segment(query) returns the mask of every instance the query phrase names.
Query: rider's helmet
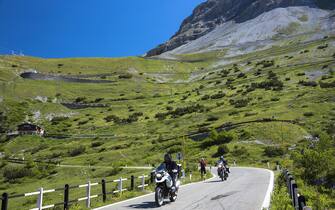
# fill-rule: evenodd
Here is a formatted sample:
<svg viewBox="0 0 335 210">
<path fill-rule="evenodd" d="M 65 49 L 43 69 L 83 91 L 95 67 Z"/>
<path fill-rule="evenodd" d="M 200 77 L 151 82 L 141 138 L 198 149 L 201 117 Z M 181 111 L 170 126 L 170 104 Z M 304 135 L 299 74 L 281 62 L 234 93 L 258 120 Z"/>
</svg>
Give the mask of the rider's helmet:
<svg viewBox="0 0 335 210">
<path fill-rule="evenodd" d="M 172 160 L 172 158 L 170 154 L 168 153 L 167 152 L 164 156 L 164 162 L 171 162 Z"/>
</svg>

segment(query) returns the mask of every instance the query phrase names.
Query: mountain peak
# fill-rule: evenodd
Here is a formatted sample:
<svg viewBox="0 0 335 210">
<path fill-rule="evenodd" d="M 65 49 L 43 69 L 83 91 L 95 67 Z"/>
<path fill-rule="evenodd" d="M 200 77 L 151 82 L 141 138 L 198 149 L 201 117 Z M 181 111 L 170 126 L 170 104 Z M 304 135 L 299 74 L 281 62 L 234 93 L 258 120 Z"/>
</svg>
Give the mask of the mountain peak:
<svg viewBox="0 0 335 210">
<path fill-rule="evenodd" d="M 155 56 L 179 47 L 207 34 L 223 23 L 230 21 L 233 21 L 237 23 L 241 23 L 254 18 L 268 11 L 281 7 L 299 6 L 318 7 L 324 9 L 335 9 L 335 3 L 331 0 L 208 0 L 195 8 L 191 16 L 187 17 L 183 22 L 177 33 L 167 42 L 158 46 L 147 53 L 147 56 Z"/>
</svg>

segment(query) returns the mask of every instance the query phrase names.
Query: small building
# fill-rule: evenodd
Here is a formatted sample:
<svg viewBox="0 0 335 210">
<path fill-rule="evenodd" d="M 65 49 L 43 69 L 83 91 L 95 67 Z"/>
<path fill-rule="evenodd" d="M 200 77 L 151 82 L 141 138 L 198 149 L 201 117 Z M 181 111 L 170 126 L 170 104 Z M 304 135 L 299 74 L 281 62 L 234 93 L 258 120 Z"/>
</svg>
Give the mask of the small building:
<svg viewBox="0 0 335 210">
<path fill-rule="evenodd" d="M 45 132 L 43 128 L 40 127 L 40 126 L 29 123 L 24 123 L 19 125 L 18 126 L 18 134 L 21 135 L 36 135 L 43 136 Z"/>
</svg>

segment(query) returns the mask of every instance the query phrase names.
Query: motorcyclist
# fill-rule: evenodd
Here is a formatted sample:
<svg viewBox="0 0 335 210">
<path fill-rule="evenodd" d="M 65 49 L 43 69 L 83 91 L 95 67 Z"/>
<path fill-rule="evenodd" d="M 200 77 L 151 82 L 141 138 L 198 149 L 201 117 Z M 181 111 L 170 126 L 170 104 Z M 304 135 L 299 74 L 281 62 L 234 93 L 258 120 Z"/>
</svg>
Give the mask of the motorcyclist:
<svg viewBox="0 0 335 210">
<path fill-rule="evenodd" d="M 168 172 L 172 179 L 173 183 L 172 190 L 174 191 L 176 188 L 176 180 L 178 172 L 178 168 L 178 167 L 175 161 L 172 160 L 171 154 L 168 153 L 164 155 L 164 162 L 166 166 L 166 168 Z M 176 171 L 177 171 L 177 172 L 173 172 Z"/>
<path fill-rule="evenodd" d="M 217 163 L 218 167 L 221 163 L 226 169 L 227 165 L 227 162 L 224 157 L 225 156 L 220 156 L 220 158 Z M 218 168 L 218 175 L 220 175 L 220 168 Z"/>
<path fill-rule="evenodd" d="M 220 158 L 218 162 L 218 164 L 222 163 L 225 167 L 227 164 L 227 162 L 224 157 L 225 156 L 220 156 Z"/>
</svg>

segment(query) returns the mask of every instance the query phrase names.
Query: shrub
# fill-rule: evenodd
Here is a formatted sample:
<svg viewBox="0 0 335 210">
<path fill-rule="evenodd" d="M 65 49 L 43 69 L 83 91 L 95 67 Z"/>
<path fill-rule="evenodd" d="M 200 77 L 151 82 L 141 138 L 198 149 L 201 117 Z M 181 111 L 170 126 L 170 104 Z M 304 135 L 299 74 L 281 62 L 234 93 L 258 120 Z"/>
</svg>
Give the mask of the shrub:
<svg viewBox="0 0 335 210">
<path fill-rule="evenodd" d="M 210 99 L 210 96 L 209 95 L 205 95 L 200 99 L 202 100 L 206 100 Z"/>
<path fill-rule="evenodd" d="M 247 98 L 248 99 L 240 99 L 232 100 L 232 99 L 229 101 L 231 105 L 232 105 L 236 108 L 240 108 L 245 107 L 247 106 L 251 99 Z"/>
<path fill-rule="evenodd" d="M 221 92 L 220 92 L 216 94 L 215 94 L 210 97 L 212 99 L 219 99 L 225 97 L 225 93 Z"/>
<path fill-rule="evenodd" d="M 241 73 L 238 74 L 237 78 L 242 78 L 246 76 L 245 74 L 241 72 Z"/>
<path fill-rule="evenodd" d="M 75 99 L 75 103 L 79 103 L 84 102 L 86 101 L 86 97 L 78 97 Z"/>
<path fill-rule="evenodd" d="M 232 153 L 234 156 L 240 156 L 248 154 L 248 153 L 247 149 L 243 146 L 239 147 L 240 146 L 235 145 L 233 150 Z"/>
<path fill-rule="evenodd" d="M 119 79 L 131 79 L 132 78 L 132 74 L 128 73 L 124 73 L 124 74 L 119 75 Z"/>
<path fill-rule="evenodd" d="M 277 76 L 272 75 L 274 74 L 269 73 L 268 78 L 269 80 L 264 81 L 259 83 L 252 83 L 250 88 L 252 89 L 256 89 L 256 88 L 269 90 L 271 89 L 277 91 L 282 90 L 284 86 L 283 82 L 279 80 L 278 80 Z"/>
<path fill-rule="evenodd" d="M 91 144 L 91 148 L 92 146 L 93 148 L 98 147 L 104 144 L 103 142 L 92 142 Z"/>
<path fill-rule="evenodd" d="M 310 117 L 314 116 L 314 113 L 312 112 L 305 112 L 304 115 L 306 117 Z"/>
<path fill-rule="evenodd" d="M 229 147 L 228 149 L 227 145 L 220 145 L 217 150 L 217 153 L 214 155 L 217 157 L 221 156 L 225 154 L 229 153 Z"/>
<path fill-rule="evenodd" d="M 266 60 L 262 60 L 262 61 L 256 63 L 256 67 L 260 65 L 264 66 L 263 67 L 263 68 L 267 68 L 273 66 L 274 66 L 275 63 L 274 60 L 269 60 L 271 61 Z"/>
<path fill-rule="evenodd" d="M 16 179 L 25 177 L 32 176 L 33 174 L 32 170 L 22 166 L 18 166 L 8 165 L 4 167 L 3 171 L 3 175 L 6 180 L 11 181 L 12 181 Z"/>
<path fill-rule="evenodd" d="M 320 81 L 319 84 L 321 88 L 335 88 L 335 81 L 329 82 L 330 83 Z"/>
<path fill-rule="evenodd" d="M 299 85 L 306 86 L 316 87 L 318 85 L 317 82 L 313 81 L 306 81 L 300 80 L 299 83 Z"/>
<path fill-rule="evenodd" d="M 207 119 L 207 121 L 217 121 L 219 118 L 215 116 L 209 116 Z"/>
<path fill-rule="evenodd" d="M 77 156 L 84 153 L 86 150 L 85 146 L 79 146 L 74 148 L 73 148 L 68 151 L 68 154 L 72 157 Z"/>
<path fill-rule="evenodd" d="M 96 98 L 94 102 L 97 103 L 98 103 L 104 100 L 104 98 Z"/>
<path fill-rule="evenodd" d="M 83 121 L 79 121 L 78 124 L 79 125 L 84 125 L 88 123 L 88 120 L 81 120 Z"/>
<path fill-rule="evenodd" d="M 169 106 L 168 107 L 167 105 L 166 110 L 171 111 L 173 110 L 173 107 Z"/>
<path fill-rule="evenodd" d="M 63 121 L 64 121 L 68 119 L 68 117 L 55 117 L 51 120 L 51 124 L 54 125 L 56 125 Z"/>
<path fill-rule="evenodd" d="M 284 149 L 283 149 L 279 147 L 271 146 L 269 146 L 264 149 L 264 154 L 269 157 L 275 157 L 284 155 Z"/>
<path fill-rule="evenodd" d="M 166 113 L 157 113 L 155 116 L 155 118 L 159 119 L 157 120 L 162 120 L 166 119 L 167 115 Z"/>
<path fill-rule="evenodd" d="M 275 102 L 280 101 L 280 98 L 276 97 L 272 98 L 271 97 L 271 101 Z"/>
<path fill-rule="evenodd" d="M 328 48 L 328 44 L 324 44 L 326 45 L 321 45 L 316 48 L 318 49 L 323 49 Z"/>
</svg>

